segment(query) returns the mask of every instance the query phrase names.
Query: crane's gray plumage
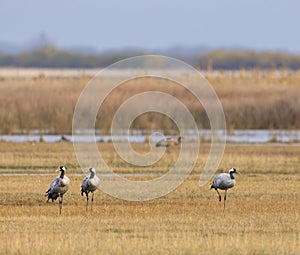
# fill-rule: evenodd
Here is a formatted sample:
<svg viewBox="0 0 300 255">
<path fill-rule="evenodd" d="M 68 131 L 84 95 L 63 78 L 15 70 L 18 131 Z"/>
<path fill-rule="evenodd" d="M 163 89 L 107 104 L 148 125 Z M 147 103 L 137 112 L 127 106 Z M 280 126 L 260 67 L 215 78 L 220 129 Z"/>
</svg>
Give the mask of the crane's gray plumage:
<svg viewBox="0 0 300 255">
<path fill-rule="evenodd" d="M 96 170 L 93 168 L 91 168 L 89 169 L 90 175 L 84 178 L 82 182 L 81 189 L 81 195 L 83 196 L 84 192 L 86 195 L 86 212 L 87 210 L 89 197 L 88 196 L 89 192 L 93 193 L 92 194 L 91 208 L 92 210 L 92 206 L 94 198 L 94 192 L 98 187 L 100 183 L 100 179 L 98 178 L 96 174 Z"/>
<path fill-rule="evenodd" d="M 56 170 L 61 172 L 61 174 L 54 179 L 50 185 L 50 187 L 46 192 L 45 196 L 47 196 L 47 203 L 51 198 L 52 202 L 58 198 L 59 196 L 59 201 L 60 213 L 61 215 L 62 209 L 63 195 L 67 192 L 69 188 L 70 182 L 69 178 L 65 175 L 66 169 L 66 167 L 62 166 L 61 165 L 59 170 Z"/>
<path fill-rule="evenodd" d="M 212 190 L 213 188 L 217 191 L 219 198 L 220 203 L 221 201 L 221 196 L 218 190 L 218 189 L 225 190 L 224 199 L 224 210 L 226 201 L 227 190 L 233 187 L 234 187 L 235 183 L 234 173 L 239 173 L 235 168 L 231 168 L 228 173 L 222 173 L 217 175 L 214 179 L 212 183 L 211 188 Z"/>
<path fill-rule="evenodd" d="M 176 139 L 169 137 L 165 139 L 163 139 L 159 141 L 156 143 L 156 147 L 167 147 L 181 144 L 181 141 L 182 137 L 180 136 Z"/>
</svg>

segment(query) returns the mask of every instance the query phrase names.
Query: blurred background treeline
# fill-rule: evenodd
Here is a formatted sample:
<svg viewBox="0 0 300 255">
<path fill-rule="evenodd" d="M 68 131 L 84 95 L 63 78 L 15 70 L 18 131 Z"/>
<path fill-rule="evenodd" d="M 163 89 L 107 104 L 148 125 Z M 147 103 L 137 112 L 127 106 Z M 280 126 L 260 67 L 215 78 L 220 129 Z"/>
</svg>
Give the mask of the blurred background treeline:
<svg viewBox="0 0 300 255">
<path fill-rule="evenodd" d="M 94 52 L 75 50 L 62 49 L 49 45 L 14 53 L 7 51 L 0 51 L 0 67 L 31 67 L 54 68 L 98 68 L 105 67 L 119 60 L 129 57 L 146 54 L 162 54 L 180 59 L 200 69 L 217 70 L 228 70 L 251 69 L 255 68 L 262 69 L 283 69 L 296 70 L 300 69 L 300 54 L 291 54 L 286 52 L 262 51 L 257 51 L 242 49 L 211 49 L 213 50 L 198 48 L 191 49 L 189 48 L 176 48 L 165 50 L 152 50 L 132 49 L 111 50 L 107 52 Z"/>
</svg>

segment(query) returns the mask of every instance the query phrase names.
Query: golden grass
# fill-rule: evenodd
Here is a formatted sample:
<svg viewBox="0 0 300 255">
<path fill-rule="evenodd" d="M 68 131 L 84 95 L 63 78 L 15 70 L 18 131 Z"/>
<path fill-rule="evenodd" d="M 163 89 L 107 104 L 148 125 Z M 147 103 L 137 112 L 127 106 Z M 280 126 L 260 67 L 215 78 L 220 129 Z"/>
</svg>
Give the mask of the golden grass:
<svg viewBox="0 0 300 255">
<path fill-rule="evenodd" d="M 5 173 L 14 171 L 30 173 L 50 173 L 60 165 L 62 164 L 66 165 L 71 173 L 81 173 L 80 167 L 77 160 L 72 143 L 0 143 L 0 167 Z M 287 174 L 298 174 L 300 147 L 296 144 L 261 144 L 251 145 L 243 144 L 227 144 L 225 150 L 224 159 L 221 163 L 220 167 L 220 171 L 226 171 L 235 164 L 253 174 L 262 174 L 271 173 L 277 174 L 283 171 Z M 167 148 L 166 152 L 162 158 L 158 163 L 146 168 L 134 166 L 122 160 L 114 148 L 114 144 L 108 144 L 102 143 L 98 145 L 99 150 L 107 165 L 117 172 L 122 173 L 134 173 L 151 172 L 161 173 L 168 171 L 169 167 L 176 162 L 180 148 L 176 147 L 171 148 Z M 193 174 L 199 174 L 207 159 L 210 148 L 209 143 L 201 143 L 199 154 Z M 135 151 L 142 154 L 149 151 L 149 146 L 146 144 L 132 144 Z"/>
<path fill-rule="evenodd" d="M 13 168 L 22 166 L 22 162 L 28 163 L 27 156 L 32 159 L 33 166 L 26 171 L 52 173 L 51 167 L 61 164 L 70 161 L 68 172 L 71 182 L 70 189 L 64 198 L 63 213 L 60 217 L 57 203 L 47 203 L 43 195 L 55 174 L 47 176 L 0 176 L 0 254 L 182 254 L 300 254 L 300 198 L 299 191 L 300 187 L 299 166 L 299 146 L 289 145 L 272 146 L 268 145 L 227 145 L 223 160 L 219 170 L 223 171 L 233 166 L 243 173 L 237 177 L 237 185 L 228 192 L 227 208 L 224 213 L 222 203 L 218 203 L 217 192 L 209 190 L 209 184 L 199 188 L 197 168 L 181 186 L 167 196 L 152 201 L 138 202 L 131 202 L 115 199 L 100 191 L 96 191 L 93 211 L 85 212 L 85 198 L 80 196 L 80 185 L 83 177 L 71 175 L 79 170 L 75 161 L 71 144 L 37 144 L 33 146 L 29 144 L 12 144 L 0 143 L 0 155 L 14 151 L 25 156 L 18 158 L 18 166 L 10 159 L 0 158 L 1 165 L 6 165 L 5 172 L 14 172 Z M 115 153 L 110 145 L 104 144 L 101 148 L 107 160 Z M 200 153 L 199 158 L 206 154 L 209 146 L 205 145 Z M 145 145 L 135 145 L 137 150 L 142 151 L 147 149 Z M 164 158 L 159 164 L 164 165 L 169 164 L 171 160 Z M 113 166 L 120 165 L 120 159 L 114 158 Z M 178 152 L 170 151 L 167 156 L 173 156 Z M 131 171 L 128 167 L 124 166 L 122 172 Z M 160 171 L 153 166 L 149 171 Z M 197 166 L 201 165 L 202 160 L 200 158 Z M 50 155 L 47 160 L 46 154 Z"/>
</svg>

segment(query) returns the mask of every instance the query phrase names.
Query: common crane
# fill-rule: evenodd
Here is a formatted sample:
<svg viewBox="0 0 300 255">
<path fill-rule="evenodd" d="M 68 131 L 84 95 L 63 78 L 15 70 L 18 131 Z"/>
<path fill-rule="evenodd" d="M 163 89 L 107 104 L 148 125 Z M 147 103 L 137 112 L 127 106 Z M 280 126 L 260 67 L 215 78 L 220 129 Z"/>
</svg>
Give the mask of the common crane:
<svg viewBox="0 0 300 255">
<path fill-rule="evenodd" d="M 92 193 L 91 208 L 92 211 L 92 207 L 94 198 L 94 192 L 98 187 L 100 183 L 100 179 L 98 178 L 96 174 L 96 170 L 93 168 L 91 168 L 89 169 L 90 175 L 84 178 L 82 182 L 81 189 L 81 195 L 83 196 L 84 192 L 86 196 L 86 210 L 87 212 L 88 204 L 89 197 L 88 195 L 90 191 Z"/>
<path fill-rule="evenodd" d="M 224 209 L 225 211 L 225 206 L 226 200 L 227 190 L 231 188 L 235 185 L 235 182 L 234 173 L 240 174 L 239 173 L 235 168 L 231 168 L 228 173 L 222 173 L 217 175 L 214 179 L 212 183 L 211 188 L 212 190 L 213 188 L 217 191 L 219 198 L 220 203 L 221 201 L 221 196 L 218 190 L 218 189 L 225 190 L 224 199 Z"/>
<path fill-rule="evenodd" d="M 66 167 L 64 166 L 60 166 L 59 170 L 55 170 L 61 172 L 61 174 L 54 179 L 50 185 L 50 187 L 46 192 L 45 196 L 47 196 L 47 203 L 51 198 L 52 202 L 58 198 L 59 196 L 59 201 L 60 215 L 62 212 L 63 195 L 68 191 L 70 183 L 70 182 L 69 178 L 65 175 L 66 169 Z"/>
<path fill-rule="evenodd" d="M 180 136 L 176 139 L 169 137 L 165 139 L 163 139 L 159 141 L 156 143 L 156 147 L 167 147 L 181 144 L 182 137 Z"/>
</svg>

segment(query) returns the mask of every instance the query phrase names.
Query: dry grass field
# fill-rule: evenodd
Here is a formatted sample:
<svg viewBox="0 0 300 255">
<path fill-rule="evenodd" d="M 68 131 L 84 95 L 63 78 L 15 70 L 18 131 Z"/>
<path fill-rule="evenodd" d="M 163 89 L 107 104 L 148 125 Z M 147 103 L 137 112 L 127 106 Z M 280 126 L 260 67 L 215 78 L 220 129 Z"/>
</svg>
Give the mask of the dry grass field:
<svg viewBox="0 0 300 255">
<path fill-rule="evenodd" d="M 85 212 L 85 198 L 80 196 L 80 186 L 83 176 L 77 175 L 81 172 L 75 157 L 72 144 L 66 143 L 56 144 L 0 143 L 0 254 L 180 254 L 300 254 L 300 177 L 299 173 L 300 159 L 300 146 L 291 144 L 280 144 L 247 145 L 228 144 L 218 172 L 226 171 L 234 165 L 243 175 L 237 176 L 236 186 L 228 192 L 228 198 L 225 213 L 215 191 L 210 191 L 209 183 L 202 187 L 198 186 L 199 172 L 209 149 L 209 145 L 202 145 L 195 170 L 185 182 L 173 192 L 164 197 L 155 200 L 142 202 L 130 202 L 113 198 L 99 190 L 95 194 L 93 211 Z M 63 212 L 60 217 L 57 203 L 47 203 L 43 195 L 55 175 L 54 170 L 61 164 L 67 164 L 71 185 L 64 198 Z M 124 165 L 116 155 L 111 144 L 102 144 L 98 146 L 112 168 L 121 173 L 143 171 Z M 159 173 L 174 161 L 178 151 L 171 150 L 155 165 L 146 170 Z M 46 173 L 49 175 L 4 175 L 13 173 Z M 134 149 L 142 152 L 147 150 L 147 145 L 137 144 Z"/>
</svg>

